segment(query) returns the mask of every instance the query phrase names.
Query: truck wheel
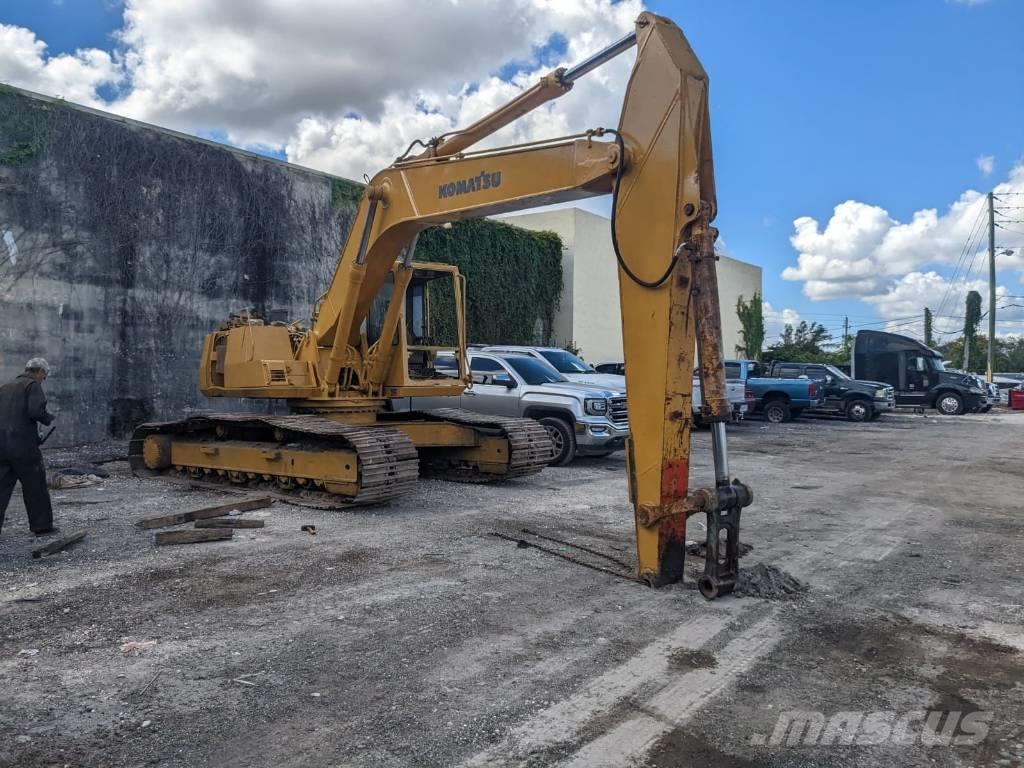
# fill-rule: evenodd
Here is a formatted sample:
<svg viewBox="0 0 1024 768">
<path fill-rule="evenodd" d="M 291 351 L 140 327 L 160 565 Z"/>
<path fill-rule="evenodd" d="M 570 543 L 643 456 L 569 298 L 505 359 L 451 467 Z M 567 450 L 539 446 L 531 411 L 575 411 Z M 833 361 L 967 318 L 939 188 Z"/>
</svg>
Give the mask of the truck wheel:
<svg viewBox="0 0 1024 768">
<path fill-rule="evenodd" d="M 964 403 L 963 399 L 958 393 L 949 391 L 940 394 L 935 403 L 935 407 L 938 412 L 943 415 L 961 415 L 964 411 Z"/>
<path fill-rule="evenodd" d="M 571 462 L 575 456 L 576 450 L 575 434 L 571 425 L 561 418 L 555 417 L 541 417 L 537 421 L 544 426 L 552 442 L 554 449 L 553 457 L 549 462 L 549 466 L 564 466 Z"/>
<path fill-rule="evenodd" d="M 779 423 L 791 421 L 791 412 L 788 403 L 781 400 L 774 400 L 765 404 L 763 408 L 764 415 L 767 420 L 772 423 Z"/>
<path fill-rule="evenodd" d="M 874 409 L 872 404 L 865 400 L 856 399 L 852 401 L 847 405 L 845 414 L 847 419 L 854 422 L 862 422 L 874 419 Z"/>
</svg>

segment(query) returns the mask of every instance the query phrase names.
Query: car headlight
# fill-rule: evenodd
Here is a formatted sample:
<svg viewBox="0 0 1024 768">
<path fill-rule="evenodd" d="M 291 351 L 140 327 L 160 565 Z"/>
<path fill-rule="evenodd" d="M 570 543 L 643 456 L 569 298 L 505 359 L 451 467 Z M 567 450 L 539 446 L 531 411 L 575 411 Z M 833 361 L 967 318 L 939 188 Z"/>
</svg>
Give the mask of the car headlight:
<svg viewBox="0 0 1024 768">
<path fill-rule="evenodd" d="M 605 415 L 608 410 L 608 400 L 601 398 L 596 398 L 592 399 L 584 399 L 584 409 L 586 413 L 593 415 Z"/>
<path fill-rule="evenodd" d="M 888 389 L 883 388 L 876 390 L 875 395 L 877 399 L 888 399 Z"/>
<path fill-rule="evenodd" d="M 984 394 L 983 390 L 978 387 L 973 386 L 969 388 L 969 392 L 973 394 Z"/>
</svg>

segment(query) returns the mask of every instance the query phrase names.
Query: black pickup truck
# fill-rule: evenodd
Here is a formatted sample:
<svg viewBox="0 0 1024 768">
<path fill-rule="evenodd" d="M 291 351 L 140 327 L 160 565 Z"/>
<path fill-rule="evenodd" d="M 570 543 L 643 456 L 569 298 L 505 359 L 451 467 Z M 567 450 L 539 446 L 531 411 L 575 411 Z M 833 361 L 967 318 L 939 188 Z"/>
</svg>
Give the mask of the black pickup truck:
<svg viewBox="0 0 1024 768">
<path fill-rule="evenodd" d="M 799 363 L 775 361 L 770 367 L 768 375 L 780 378 L 807 378 L 821 381 L 825 398 L 824 404 L 815 410 L 841 414 L 851 421 L 863 422 L 876 419 L 883 413 L 895 407 L 895 389 L 887 383 L 853 379 L 834 366 L 825 364 Z"/>
</svg>

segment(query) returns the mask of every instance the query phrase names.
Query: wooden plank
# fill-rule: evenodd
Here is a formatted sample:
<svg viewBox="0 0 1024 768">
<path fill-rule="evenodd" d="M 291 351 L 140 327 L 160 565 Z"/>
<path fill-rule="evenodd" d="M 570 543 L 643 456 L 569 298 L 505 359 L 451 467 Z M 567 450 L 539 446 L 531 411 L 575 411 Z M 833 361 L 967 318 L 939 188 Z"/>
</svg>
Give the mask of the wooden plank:
<svg viewBox="0 0 1024 768">
<path fill-rule="evenodd" d="M 233 502 L 199 509 L 188 512 L 145 519 L 136 522 L 137 526 L 144 529 L 166 527 L 199 520 L 224 516 L 235 510 L 242 511 L 248 511 L 268 507 L 272 504 L 273 498 L 269 496 L 259 496 Z"/>
<path fill-rule="evenodd" d="M 32 550 L 32 557 L 36 559 L 55 553 L 83 539 L 86 535 L 86 531 L 80 531 Z"/>
<path fill-rule="evenodd" d="M 164 545 L 187 544 L 231 539 L 234 533 L 233 529 L 188 529 L 175 531 L 159 532 L 155 534 L 155 545 Z"/>
<path fill-rule="evenodd" d="M 229 517 L 222 517 L 213 519 L 199 520 L 194 523 L 195 529 L 218 528 L 227 528 L 250 529 L 263 528 L 265 523 L 264 520 L 251 518 Z"/>
</svg>

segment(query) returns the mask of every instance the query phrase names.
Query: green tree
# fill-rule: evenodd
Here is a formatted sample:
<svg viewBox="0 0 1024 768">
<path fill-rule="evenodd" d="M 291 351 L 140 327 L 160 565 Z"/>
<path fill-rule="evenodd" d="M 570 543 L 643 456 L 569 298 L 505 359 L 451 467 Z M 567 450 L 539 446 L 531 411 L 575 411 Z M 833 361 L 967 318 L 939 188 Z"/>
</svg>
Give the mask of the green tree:
<svg viewBox="0 0 1024 768">
<path fill-rule="evenodd" d="M 963 349 L 964 353 L 963 362 L 963 370 L 971 371 L 971 361 L 981 359 L 975 355 L 975 342 L 977 338 L 977 331 L 981 316 L 981 305 L 982 299 L 980 293 L 976 291 L 969 291 L 966 298 L 964 333 L 963 331 L 964 342 Z"/>
<path fill-rule="evenodd" d="M 741 325 L 740 334 L 742 343 L 735 346 L 736 354 L 752 360 L 761 360 L 762 353 L 765 337 L 763 306 L 760 294 L 755 292 L 749 302 L 744 300 L 742 295 L 738 297 L 736 311 Z"/>
<path fill-rule="evenodd" d="M 924 308 L 924 342 L 926 346 L 934 347 L 933 326 L 933 316 L 931 310 L 927 307 Z"/>
<path fill-rule="evenodd" d="M 825 363 L 848 362 L 848 358 L 844 361 L 842 351 L 832 352 L 824 349 L 833 338 L 821 324 L 814 322 L 809 324 L 802 320 L 796 327 L 787 324 L 778 342 L 769 346 L 766 351 L 766 359 L 795 362 L 821 362 Z"/>
</svg>

